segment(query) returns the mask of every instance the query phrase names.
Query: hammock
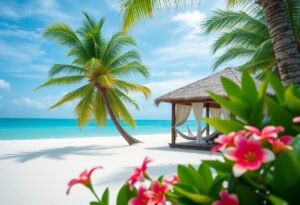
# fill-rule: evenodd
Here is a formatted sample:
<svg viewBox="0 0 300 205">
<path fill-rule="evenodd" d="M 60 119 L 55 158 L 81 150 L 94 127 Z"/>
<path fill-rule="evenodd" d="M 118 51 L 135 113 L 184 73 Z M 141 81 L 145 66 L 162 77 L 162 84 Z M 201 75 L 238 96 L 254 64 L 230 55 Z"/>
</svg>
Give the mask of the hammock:
<svg viewBox="0 0 300 205">
<path fill-rule="evenodd" d="M 196 136 L 194 136 L 189 127 L 187 123 L 186 124 L 188 135 L 186 135 L 177 129 L 176 130 L 179 135 L 183 138 L 189 140 L 196 140 Z M 201 131 L 202 135 L 204 131 L 205 131 L 206 127 Z"/>
</svg>

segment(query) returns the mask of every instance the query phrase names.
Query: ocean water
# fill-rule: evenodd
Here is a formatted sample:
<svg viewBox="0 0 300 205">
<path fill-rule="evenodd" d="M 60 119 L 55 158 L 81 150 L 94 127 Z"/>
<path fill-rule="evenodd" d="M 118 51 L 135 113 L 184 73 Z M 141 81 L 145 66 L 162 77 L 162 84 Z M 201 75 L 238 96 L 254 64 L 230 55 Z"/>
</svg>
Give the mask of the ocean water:
<svg viewBox="0 0 300 205">
<path fill-rule="evenodd" d="M 119 136 L 118 132 L 111 121 L 109 120 L 106 127 L 97 127 L 94 121 L 92 121 L 86 126 L 81 129 L 77 126 L 77 122 L 76 119 L 26 119 L 0 118 L 0 140 L 11 140 L 34 139 L 64 138 L 77 138 L 92 137 L 115 136 Z M 136 120 L 137 126 L 136 128 L 130 128 L 127 124 L 122 123 L 123 128 L 127 131 L 132 135 L 149 135 L 165 133 L 170 133 L 171 127 L 171 120 Z M 188 121 L 187 123 L 192 131 L 196 131 L 196 125 L 195 121 Z M 179 129 L 186 132 L 186 126 L 184 123 Z"/>
</svg>

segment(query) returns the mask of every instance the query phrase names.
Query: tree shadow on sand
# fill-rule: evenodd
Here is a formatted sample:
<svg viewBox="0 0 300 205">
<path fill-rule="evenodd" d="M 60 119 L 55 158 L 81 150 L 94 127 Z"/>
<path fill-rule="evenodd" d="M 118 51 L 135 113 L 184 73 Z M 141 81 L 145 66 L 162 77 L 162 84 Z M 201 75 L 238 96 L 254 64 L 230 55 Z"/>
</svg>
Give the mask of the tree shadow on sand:
<svg viewBox="0 0 300 205">
<path fill-rule="evenodd" d="M 95 155 L 104 156 L 110 156 L 116 154 L 114 153 L 102 153 L 100 152 L 104 150 L 118 148 L 127 146 L 128 145 L 122 146 L 113 146 L 109 147 L 105 146 L 90 145 L 88 146 L 71 146 L 63 147 L 48 149 L 41 150 L 30 152 L 21 152 L 13 154 L 8 154 L 0 156 L 0 160 L 15 160 L 20 163 L 22 163 L 39 158 L 45 158 L 59 160 L 64 160 L 67 155 L 76 155 L 97 156 Z"/>
</svg>

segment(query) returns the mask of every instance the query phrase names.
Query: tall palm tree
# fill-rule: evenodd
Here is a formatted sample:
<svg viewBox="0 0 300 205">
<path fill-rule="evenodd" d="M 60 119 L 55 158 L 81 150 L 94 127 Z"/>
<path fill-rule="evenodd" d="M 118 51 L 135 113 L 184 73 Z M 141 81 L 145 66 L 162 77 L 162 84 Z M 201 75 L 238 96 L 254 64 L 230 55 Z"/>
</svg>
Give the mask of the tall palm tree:
<svg viewBox="0 0 300 205">
<path fill-rule="evenodd" d="M 221 50 L 222 54 L 216 58 L 213 67 L 215 69 L 224 63 L 236 59 L 240 59 L 241 57 L 247 61 L 238 67 L 242 69 L 249 69 L 255 72 L 259 72 L 261 77 L 267 71 L 273 71 L 278 72 L 278 70 L 275 55 L 265 19 L 261 8 L 259 8 L 254 11 L 250 12 L 223 10 L 214 11 L 212 15 L 204 21 L 203 26 L 207 33 L 216 32 L 221 32 L 221 34 L 215 41 L 212 47 L 214 53 Z M 296 26 L 300 24 L 300 9 L 287 5 L 291 9 L 287 12 L 294 14 L 289 16 L 293 27 L 295 38 L 300 46 L 300 28 Z M 290 3 L 290 1 L 286 3 Z"/>
<path fill-rule="evenodd" d="M 281 79 L 286 84 L 293 83 L 298 86 L 300 86 L 300 54 L 293 32 L 287 11 L 291 8 L 286 6 L 286 2 L 291 2 L 291 6 L 300 9 L 300 0 L 227 0 L 228 6 L 256 4 L 257 3 L 261 6 L 266 20 L 268 29 L 273 47 Z M 123 29 L 126 30 L 137 23 L 137 22 L 151 17 L 163 8 L 168 7 L 172 4 L 178 5 L 181 2 L 188 2 L 185 0 L 121 0 L 121 6 L 123 9 L 124 16 Z"/>
<path fill-rule="evenodd" d="M 84 19 L 82 27 L 75 31 L 69 26 L 65 24 L 55 24 L 51 26 L 44 32 L 44 36 L 54 40 L 61 45 L 65 46 L 69 49 L 67 55 L 75 58 L 71 64 L 54 64 L 49 72 L 49 80 L 37 88 L 47 87 L 51 86 L 76 84 L 81 83 L 80 87 L 64 95 L 62 99 L 49 108 L 55 108 L 73 100 L 80 99 L 75 109 L 78 118 L 78 125 L 82 128 L 91 118 L 95 119 L 97 125 L 105 126 L 108 114 L 121 135 L 131 145 L 140 141 L 132 137 L 124 130 L 120 124 L 120 120 L 122 120 L 134 128 L 136 125 L 134 120 L 128 111 L 124 103 L 128 103 L 139 109 L 138 103 L 127 95 L 131 92 L 138 92 L 143 93 L 145 97 L 149 97 L 150 91 L 148 88 L 138 84 L 124 80 L 121 78 L 131 74 L 139 74 L 145 77 L 148 77 L 148 70 L 141 62 L 139 55 L 135 50 L 129 50 L 125 48 L 131 46 L 135 46 L 134 40 L 129 36 L 120 32 L 113 35 L 108 41 L 103 38 L 102 31 L 102 27 L 104 23 L 104 18 L 97 22 L 91 18 L 88 14 L 84 13 Z"/>
</svg>

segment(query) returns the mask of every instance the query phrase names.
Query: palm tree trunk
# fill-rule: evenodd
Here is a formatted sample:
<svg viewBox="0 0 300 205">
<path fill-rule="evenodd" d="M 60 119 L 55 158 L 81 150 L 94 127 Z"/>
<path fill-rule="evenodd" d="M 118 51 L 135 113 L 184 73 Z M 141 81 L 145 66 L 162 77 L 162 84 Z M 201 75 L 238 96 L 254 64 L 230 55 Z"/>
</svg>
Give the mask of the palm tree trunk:
<svg viewBox="0 0 300 205">
<path fill-rule="evenodd" d="M 106 91 L 101 92 L 103 95 L 104 103 L 107 110 L 109 114 L 111 119 L 119 132 L 121 135 L 127 142 L 130 145 L 137 143 L 141 143 L 142 142 L 138 140 L 129 135 L 122 127 L 119 122 L 112 110 L 108 100 L 108 97 Z"/>
<path fill-rule="evenodd" d="M 278 64 L 279 72 L 282 82 L 287 85 L 291 83 L 295 85 L 300 86 L 300 53 L 298 49 L 297 45 L 286 10 L 285 11 L 284 0 L 260 0 L 260 3 L 263 9 L 264 13 L 267 23 L 273 46 L 277 63 Z"/>
</svg>

